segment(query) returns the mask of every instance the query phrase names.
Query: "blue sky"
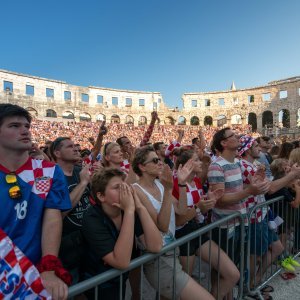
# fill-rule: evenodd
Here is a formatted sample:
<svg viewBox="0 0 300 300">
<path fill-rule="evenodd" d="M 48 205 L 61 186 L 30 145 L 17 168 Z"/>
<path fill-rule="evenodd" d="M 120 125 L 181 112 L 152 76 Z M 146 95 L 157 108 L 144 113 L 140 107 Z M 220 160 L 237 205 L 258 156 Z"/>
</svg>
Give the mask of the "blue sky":
<svg viewBox="0 0 300 300">
<path fill-rule="evenodd" d="M 244 88 L 261 85 L 273 80 L 300 75 L 300 1 L 242 0 L 190 0 L 106 0 L 85 0 L 17 1 L 2 1 L 0 23 L 1 29 L 0 68 L 27 74 L 66 81 L 71 84 L 86 86 L 90 85 L 115 88 L 161 92 L 166 103 L 171 107 L 182 106 L 181 95 L 186 92 L 228 90 L 234 79 L 237 88 Z"/>
</svg>

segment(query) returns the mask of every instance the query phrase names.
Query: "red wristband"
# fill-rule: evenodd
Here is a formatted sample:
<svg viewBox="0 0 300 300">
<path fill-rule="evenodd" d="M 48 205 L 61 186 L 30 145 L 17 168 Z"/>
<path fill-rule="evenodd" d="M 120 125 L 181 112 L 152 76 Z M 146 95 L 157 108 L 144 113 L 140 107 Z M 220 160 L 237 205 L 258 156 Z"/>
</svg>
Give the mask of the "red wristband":
<svg viewBox="0 0 300 300">
<path fill-rule="evenodd" d="M 36 266 L 40 274 L 41 273 L 48 271 L 54 271 L 56 276 L 58 277 L 65 282 L 68 286 L 71 285 L 72 281 L 72 277 L 70 273 L 65 269 L 64 268 L 61 262 L 56 256 L 52 255 L 45 255 Z"/>
</svg>

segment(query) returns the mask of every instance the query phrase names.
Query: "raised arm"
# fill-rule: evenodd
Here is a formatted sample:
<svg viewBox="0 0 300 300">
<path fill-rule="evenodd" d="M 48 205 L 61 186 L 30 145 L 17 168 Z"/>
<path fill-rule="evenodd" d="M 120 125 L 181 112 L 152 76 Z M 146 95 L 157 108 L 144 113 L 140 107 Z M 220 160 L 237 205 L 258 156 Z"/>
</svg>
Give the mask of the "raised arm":
<svg viewBox="0 0 300 300">
<path fill-rule="evenodd" d="M 163 232 L 168 232 L 169 225 L 170 221 L 172 206 L 178 201 L 173 197 L 172 193 L 173 185 L 173 181 L 172 172 L 168 165 L 165 164 L 163 167 L 163 170 L 159 178 L 164 188 L 163 202 L 157 219 L 157 225 L 159 229 Z M 175 207 L 174 206 L 175 212 L 179 210 Z"/>
<path fill-rule="evenodd" d="M 142 140 L 140 144 L 140 148 L 141 147 L 147 144 L 150 139 L 151 136 L 154 128 L 154 125 L 156 121 L 158 118 L 157 112 L 155 111 L 154 110 L 151 114 L 151 121 L 147 130 L 144 135 Z"/>
<path fill-rule="evenodd" d="M 269 188 L 268 194 L 272 194 L 284 187 L 287 186 L 288 186 L 289 183 L 299 176 L 300 176 L 300 167 L 296 164 L 294 164 L 291 169 L 291 170 L 288 174 L 281 178 L 273 181 L 271 183 L 270 190 Z"/>
<path fill-rule="evenodd" d="M 73 208 L 77 205 L 81 198 L 90 181 L 90 177 L 91 177 L 89 169 L 90 168 L 90 164 L 86 164 L 79 173 L 80 181 L 72 191 L 70 194 L 70 196 L 72 207 Z M 63 217 L 65 217 L 68 213 L 70 211 L 67 211 L 62 213 Z"/>
<path fill-rule="evenodd" d="M 105 123 L 106 121 L 104 120 L 101 125 L 99 129 L 99 132 L 96 141 L 92 150 L 92 158 L 95 160 L 101 149 L 104 135 L 107 134 L 107 126 L 106 128 Z"/>
</svg>

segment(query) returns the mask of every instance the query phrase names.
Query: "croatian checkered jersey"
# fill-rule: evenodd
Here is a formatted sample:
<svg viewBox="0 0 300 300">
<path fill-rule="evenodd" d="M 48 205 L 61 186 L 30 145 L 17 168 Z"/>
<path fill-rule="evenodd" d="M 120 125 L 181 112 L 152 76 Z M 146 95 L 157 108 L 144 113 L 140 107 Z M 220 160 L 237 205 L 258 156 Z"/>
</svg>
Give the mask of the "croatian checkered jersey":
<svg viewBox="0 0 300 300">
<path fill-rule="evenodd" d="M 257 170 L 256 166 L 250 162 L 243 159 L 240 160 L 241 164 L 243 183 L 248 186 L 251 182 L 251 177 L 254 176 Z M 265 201 L 264 195 L 260 195 L 256 196 L 252 195 L 247 198 L 246 204 L 248 212 L 249 213 L 252 208 L 257 204 L 261 203 Z M 257 208 L 251 215 L 250 219 L 251 223 L 260 223 L 266 214 L 265 209 Z"/>
<path fill-rule="evenodd" d="M 130 167 L 130 164 L 128 160 L 126 159 L 122 161 L 120 165 L 121 170 L 128 175 Z"/>
<path fill-rule="evenodd" d="M 165 156 L 168 157 L 171 155 L 172 155 L 173 150 L 176 148 L 181 146 L 181 144 L 175 140 L 171 142 L 170 145 L 169 144 L 165 151 Z"/>
<path fill-rule="evenodd" d="M 199 178 L 195 176 L 193 180 L 195 184 L 195 185 L 193 188 L 191 185 L 187 184 L 186 188 L 187 198 L 187 205 L 188 207 L 192 207 L 200 201 L 202 196 L 204 195 L 203 189 L 200 178 Z M 178 179 L 176 174 L 174 171 L 173 176 L 173 189 L 172 193 L 175 198 L 178 199 L 179 199 L 179 192 Z"/>
<path fill-rule="evenodd" d="M 17 184 L 20 188 L 21 192 L 21 197 L 14 199 L 10 198 L 9 189 L 16 183 L 7 183 L 6 175 L 12 172 L 0 164 L 0 228 L 4 230 L 9 237 L 34 264 L 38 262 L 41 256 L 41 245 L 42 223 L 44 209 L 47 208 L 62 210 L 69 210 L 71 205 L 65 177 L 60 167 L 51 162 L 29 158 L 26 163 L 14 172 L 17 177 Z"/>
</svg>

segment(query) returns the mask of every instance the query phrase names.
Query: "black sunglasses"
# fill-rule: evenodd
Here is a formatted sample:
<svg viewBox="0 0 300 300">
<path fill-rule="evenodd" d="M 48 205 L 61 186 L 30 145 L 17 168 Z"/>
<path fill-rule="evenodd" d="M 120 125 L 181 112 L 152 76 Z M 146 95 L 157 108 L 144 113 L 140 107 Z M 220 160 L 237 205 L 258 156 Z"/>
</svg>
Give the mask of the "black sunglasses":
<svg viewBox="0 0 300 300">
<path fill-rule="evenodd" d="M 236 135 L 234 132 L 233 134 L 232 134 L 227 137 L 223 137 L 222 141 L 223 140 L 225 140 L 232 137 Z"/>
<path fill-rule="evenodd" d="M 148 163 L 154 162 L 152 163 L 157 164 L 162 160 L 160 158 L 156 157 L 152 158 L 151 160 L 144 162 L 144 165 Z"/>
</svg>

